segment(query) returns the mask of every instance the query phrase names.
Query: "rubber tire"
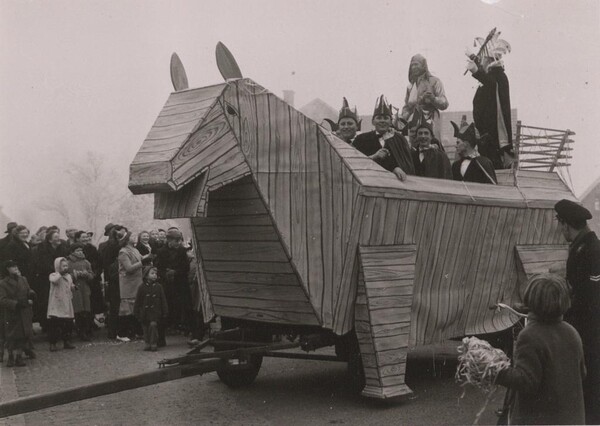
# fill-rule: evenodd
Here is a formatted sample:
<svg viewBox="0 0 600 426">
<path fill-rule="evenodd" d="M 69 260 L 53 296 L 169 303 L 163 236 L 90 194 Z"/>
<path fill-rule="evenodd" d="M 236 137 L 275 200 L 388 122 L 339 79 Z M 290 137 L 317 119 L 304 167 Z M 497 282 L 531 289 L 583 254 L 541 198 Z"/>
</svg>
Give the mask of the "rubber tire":
<svg viewBox="0 0 600 426">
<path fill-rule="evenodd" d="M 247 366 L 244 368 L 226 369 L 218 370 L 217 374 L 221 381 L 229 387 L 234 389 L 251 385 L 256 378 L 261 368 L 263 357 L 262 355 L 251 355 L 248 360 Z"/>
</svg>

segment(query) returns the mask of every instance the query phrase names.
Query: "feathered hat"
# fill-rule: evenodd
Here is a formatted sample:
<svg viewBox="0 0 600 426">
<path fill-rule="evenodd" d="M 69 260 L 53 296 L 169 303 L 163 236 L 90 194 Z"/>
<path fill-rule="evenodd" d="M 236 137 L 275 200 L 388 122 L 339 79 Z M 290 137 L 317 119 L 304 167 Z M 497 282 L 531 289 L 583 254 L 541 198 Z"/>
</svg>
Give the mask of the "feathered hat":
<svg viewBox="0 0 600 426">
<path fill-rule="evenodd" d="M 474 39 L 474 47 L 478 47 L 479 51 L 477 56 L 481 59 L 485 57 L 491 57 L 499 61 L 503 55 L 511 52 L 511 45 L 506 41 L 499 38 L 501 32 L 493 28 L 486 38 L 478 37 Z"/>
<path fill-rule="evenodd" d="M 467 124 L 466 121 L 462 122 L 460 128 L 455 122 L 451 121 L 451 123 L 454 129 L 454 137 L 467 142 L 473 147 L 476 146 L 480 138 L 479 132 L 477 130 L 474 124 L 475 123 Z"/>
<path fill-rule="evenodd" d="M 354 120 L 357 124 L 358 130 L 360 130 L 361 120 L 359 120 L 356 107 L 355 106 L 354 110 L 350 109 L 347 99 L 343 96 L 343 103 L 342 107 L 339 112 L 337 123 L 335 123 L 331 120 L 327 118 L 323 119 L 330 124 L 330 126 L 333 131 L 337 131 L 339 126 L 338 125 L 340 121 L 344 118 L 350 118 Z"/>
<path fill-rule="evenodd" d="M 393 116 L 392 109 L 391 105 L 388 104 L 383 94 L 377 100 L 373 114 L 373 118 L 374 117 L 378 115 L 387 115 L 391 117 Z"/>
</svg>

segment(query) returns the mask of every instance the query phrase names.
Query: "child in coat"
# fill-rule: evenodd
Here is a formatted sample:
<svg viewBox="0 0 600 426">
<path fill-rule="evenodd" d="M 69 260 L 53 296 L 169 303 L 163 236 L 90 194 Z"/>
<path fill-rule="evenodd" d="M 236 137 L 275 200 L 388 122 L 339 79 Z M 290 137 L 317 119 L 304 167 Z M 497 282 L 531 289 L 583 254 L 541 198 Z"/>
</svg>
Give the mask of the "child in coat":
<svg viewBox="0 0 600 426">
<path fill-rule="evenodd" d="M 70 337 L 73 326 L 74 310 L 72 300 L 75 287 L 71 276 L 68 272 L 69 268 L 69 264 L 66 258 L 62 257 L 57 257 L 54 262 L 55 272 L 49 275 L 50 286 L 47 312 L 48 324 L 48 335 L 50 346 L 50 351 L 57 351 L 56 343 L 62 338 L 65 349 L 74 349 L 74 347 L 70 342 Z"/>
<path fill-rule="evenodd" d="M 570 306 L 569 287 L 561 276 L 552 274 L 542 274 L 533 277 L 528 284 L 524 296 L 524 301 L 529 310 L 529 324 L 520 332 L 515 346 L 514 367 L 500 371 L 495 382 L 514 391 L 513 399 L 509 409 L 509 424 L 585 424 L 582 381 L 585 375 L 584 357 L 581 339 L 576 330 L 561 319 Z"/>
<path fill-rule="evenodd" d="M 135 301 L 134 310 L 135 317 L 142 323 L 145 345 L 144 351 L 156 351 L 159 338 L 159 324 L 168 316 L 168 310 L 166 298 L 162 287 L 158 281 L 157 267 L 146 266 L 143 271 L 143 283 L 138 289 Z M 163 340 L 165 336 L 160 336 Z"/>
</svg>

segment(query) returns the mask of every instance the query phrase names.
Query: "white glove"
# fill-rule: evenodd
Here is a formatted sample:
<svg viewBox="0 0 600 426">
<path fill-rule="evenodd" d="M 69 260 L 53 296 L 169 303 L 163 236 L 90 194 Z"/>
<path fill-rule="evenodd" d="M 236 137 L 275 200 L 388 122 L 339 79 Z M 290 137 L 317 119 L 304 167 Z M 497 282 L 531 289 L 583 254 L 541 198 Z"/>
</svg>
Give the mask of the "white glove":
<svg viewBox="0 0 600 426">
<path fill-rule="evenodd" d="M 469 59 L 467 62 L 466 67 L 469 72 L 474 73 L 476 72 L 478 68 L 476 63 L 472 60 Z"/>
</svg>

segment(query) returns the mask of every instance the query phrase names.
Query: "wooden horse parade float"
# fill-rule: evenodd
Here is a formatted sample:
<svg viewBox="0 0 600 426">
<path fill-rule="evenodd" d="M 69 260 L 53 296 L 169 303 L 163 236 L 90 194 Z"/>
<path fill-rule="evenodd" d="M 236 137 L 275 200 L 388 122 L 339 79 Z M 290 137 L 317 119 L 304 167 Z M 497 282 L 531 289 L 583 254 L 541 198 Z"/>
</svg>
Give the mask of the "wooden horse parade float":
<svg viewBox="0 0 600 426">
<path fill-rule="evenodd" d="M 553 205 L 562 198 L 575 199 L 569 188 L 555 172 L 524 168 L 498 171 L 498 186 L 409 176 L 404 182 L 255 82 L 243 77 L 229 50 L 219 42 L 216 61 L 226 82 L 195 89 L 188 88 L 186 74 L 176 53 L 171 59 L 171 76 L 176 91 L 172 92 L 130 166 L 129 189 L 135 194 L 154 193 L 154 218 L 190 218 L 205 323 L 220 317 L 222 330 L 183 357 L 161 361 L 162 369 L 131 378 L 93 386 L 37 404 L 38 408 L 215 370 L 229 386 L 247 385 L 255 379 L 264 356 L 348 361 L 364 396 L 385 399 L 411 394 L 405 380 L 407 354 L 410 349 L 468 335 L 493 333 L 508 329 L 518 320 L 508 312 L 489 310 L 497 301 L 511 305 L 521 300 L 520 292 L 528 275 L 548 269 L 548 265 L 566 261 L 567 249 L 554 216 Z M 307 351 L 335 345 L 336 356 L 278 350 L 298 348 Z M 550 139 L 547 149 L 560 161 L 562 148 L 571 131 L 563 141 Z M 0 414 L 23 412 L 24 405 L 1 405 Z M 215 353 L 201 350 L 212 343 Z M 288 336 L 276 344 L 275 336 Z"/>
</svg>

